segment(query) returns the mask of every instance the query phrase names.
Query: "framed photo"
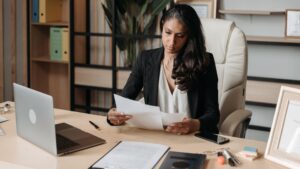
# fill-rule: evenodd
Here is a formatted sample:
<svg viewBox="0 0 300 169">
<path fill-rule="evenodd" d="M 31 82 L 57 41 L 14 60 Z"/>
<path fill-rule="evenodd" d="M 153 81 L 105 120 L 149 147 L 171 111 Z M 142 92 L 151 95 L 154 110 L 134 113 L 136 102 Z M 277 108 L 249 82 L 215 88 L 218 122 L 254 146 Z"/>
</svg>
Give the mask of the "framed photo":
<svg viewBox="0 0 300 169">
<path fill-rule="evenodd" d="M 182 4 L 187 4 L 194 8 L 200 18 L 216 18 L 217 4 L 217 0 L 174 0 L 176 4 L 177 3 Z"/>
<path fill-rule="evenodd" d="M 287 9 L 286 12 L 286 25 L 285 27 L 286 37 L 293 37 L 300 38 L 300 9 L 296 10 L 291 9 Z"/>
<path fill-rule="evenodd" d="M 277 104 L 272 126 L 265 154 L 265 158 L 278 163 L 285 166 L 289 168 L 300 168 L 300 134 L 300 89 L 293 88 L 284 86 L 282 86 L 280 92 Z"/>
</svg>

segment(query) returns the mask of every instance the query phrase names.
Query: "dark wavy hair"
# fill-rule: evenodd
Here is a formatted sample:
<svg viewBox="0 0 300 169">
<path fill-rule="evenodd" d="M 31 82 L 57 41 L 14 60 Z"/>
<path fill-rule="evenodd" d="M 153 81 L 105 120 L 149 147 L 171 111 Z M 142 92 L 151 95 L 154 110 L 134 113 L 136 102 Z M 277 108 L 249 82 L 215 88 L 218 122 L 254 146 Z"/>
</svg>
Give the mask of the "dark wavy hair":
<svg viewBox="0 0 300 169">
<path fill-rule="evenodd" d="M 201 75 L 205 72 L 207 67 L 209 63 L 209 58 L 206 51 L 205 43 L 205 39 L 202 30 L 202 26 L 199 18 L 196 12 L 193 8 L 188 5 L 182 4 L 176 4 L 165 12 L 162 17 L 160 21 L 160 28 L 162 32 L 164 23 L 171 19 L 177 19 L 186 26 L 188 35 L 188 39 L 185 45 L 179 53 L 174 62 L 172 73 L 172 78 L 175 79 L 175 83 L 181 91 L 187 90 L 195 86 Z"/>
</svg>

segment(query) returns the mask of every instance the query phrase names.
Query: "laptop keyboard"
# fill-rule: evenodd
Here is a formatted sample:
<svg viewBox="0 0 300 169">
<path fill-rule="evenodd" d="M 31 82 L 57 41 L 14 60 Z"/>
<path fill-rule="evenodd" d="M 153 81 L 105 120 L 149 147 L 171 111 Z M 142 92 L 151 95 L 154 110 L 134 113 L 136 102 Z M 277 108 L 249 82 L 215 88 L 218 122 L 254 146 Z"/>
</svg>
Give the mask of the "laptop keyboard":
<svg viewBox="0 0 300 169">
<path fill-rule="evenodd" d="M 56 134 L 57 148 L 59 150 L 67 149 L 68 148 L 79 145 L 79 144 L 59 134 Z"/>
</svg>

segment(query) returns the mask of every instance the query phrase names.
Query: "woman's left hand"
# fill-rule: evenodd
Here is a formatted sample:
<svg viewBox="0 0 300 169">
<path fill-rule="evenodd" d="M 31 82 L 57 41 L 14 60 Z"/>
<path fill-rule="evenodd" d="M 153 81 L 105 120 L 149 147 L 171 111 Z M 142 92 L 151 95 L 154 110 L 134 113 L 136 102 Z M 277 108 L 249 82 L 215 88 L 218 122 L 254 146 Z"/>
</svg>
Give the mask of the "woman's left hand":
<svg viewBox="0 0 300 169">
<path fill-rule="evenodd" d="M 195 132 L 199 130 L 200 125 L 200 121 L 197 119 L 184 118 L 182 122 L 179 122 L 173 123 L 168 126 L 167 127 L 165 131 L 172 133 L 179 134 L 187 134 Z"/>
</svg>

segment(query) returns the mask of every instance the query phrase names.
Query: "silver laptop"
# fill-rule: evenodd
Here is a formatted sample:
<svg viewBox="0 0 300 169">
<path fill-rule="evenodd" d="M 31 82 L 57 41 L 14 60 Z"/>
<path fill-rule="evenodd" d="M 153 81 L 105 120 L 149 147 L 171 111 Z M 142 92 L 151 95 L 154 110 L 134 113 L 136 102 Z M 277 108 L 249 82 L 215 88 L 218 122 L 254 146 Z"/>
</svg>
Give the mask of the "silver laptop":
<svg viewBox="0 0 300 169">
<path fill-rule="evenodd" d="M 16 119 L 17 135 L 25 139 L 43 149 L 55 155 L 61 155 L 77 151 L 105 143 L 105 140 L 83 131 L 70 125 L 66 123 L 55 124 L 54 115 L 53 104 L 53 100 L 51 96 L 45 94 L 23 86 L 13 83 L 14 90 L 15 106 L 16 115 Z"/>
</svg>

